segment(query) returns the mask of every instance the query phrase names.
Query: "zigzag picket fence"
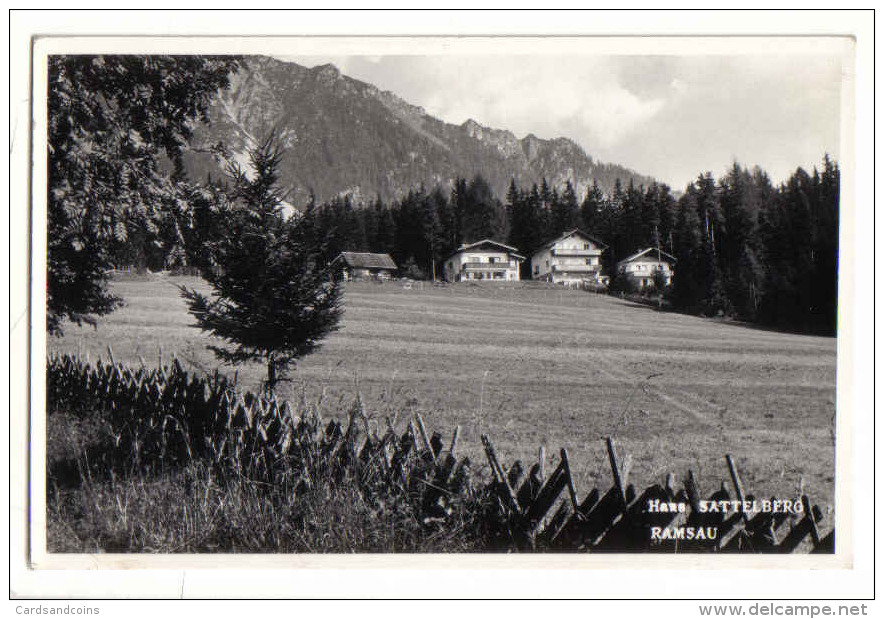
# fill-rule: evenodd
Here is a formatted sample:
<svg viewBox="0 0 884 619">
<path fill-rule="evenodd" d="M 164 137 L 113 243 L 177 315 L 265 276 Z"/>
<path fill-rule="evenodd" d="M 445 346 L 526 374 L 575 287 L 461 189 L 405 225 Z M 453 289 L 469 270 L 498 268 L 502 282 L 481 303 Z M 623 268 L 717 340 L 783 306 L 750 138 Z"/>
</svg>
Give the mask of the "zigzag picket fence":
<svg viewBox="0 0 884 619">
<path fill-rule="evenodd" d="M 556 466 L 546 475 L 546 457 L 541 448 L 536 462 L 527 468 L 518 460 L 504 467 L 487 435 L 480 438 L 490 474 L 475 475 L 470 457 L 458 454 L 459 427 L 455 427 L 447 441 L 438 431 L 429 434 L 419 414 L 398 429 L 387 419 L 382 427 L 368 418 L 357 400 L 344 421 L 325 421 L 302 400 L 297 411 L 285 401 L 242 391 L 220 374 L 201 376 L 188 373 L 176 359 L 157 368 L 133 367 L 115 362 L 109 349 L 109 361 L 91 361 L 69 355 L 52 355 L 47 362 L 47 413 L 61 410 L 77 416 L 101 415 L 107 421 L 107 440 L 89 458 L 105 467 L 166 467 L 197 459 L 213 463 L 219 469 L 267 483 L 288 483 L 297 492 L 305 492 L 324 480 L 355 482 L 368 500 L 383 501 L 393 495 L 405 499 L 425 526 L 442 528 L 454 521 L 464 522 L 468 510 L 489 541 L 488 550 L 535 552 L 790 553 L 797 552 L 834 553 L 834 527 L 825 531 L 823 513 L 804 493 L 787 508 L 776 499 L 760 500 L 746 490 L 731 455 L 724 456 L 729 476 L 705 495 L 691 470 L 680 485 L 670 473 L 664 482 L 639 488 L 628 482 L 629 468 L 617 454 L 613 438 L 605 438 L 612 483 L 607 489 L 592 488 L 585 496 L 578 495 L 566 449 L 560 449 Z"/>
</svg>

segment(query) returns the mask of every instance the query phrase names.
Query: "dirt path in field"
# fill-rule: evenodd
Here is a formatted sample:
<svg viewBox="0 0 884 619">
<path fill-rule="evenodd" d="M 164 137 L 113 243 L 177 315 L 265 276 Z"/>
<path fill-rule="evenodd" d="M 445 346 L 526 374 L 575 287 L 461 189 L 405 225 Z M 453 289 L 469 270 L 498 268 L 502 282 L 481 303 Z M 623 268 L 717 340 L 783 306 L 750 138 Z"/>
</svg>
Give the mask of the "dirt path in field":
<svg viewBox="0 0 884 619">
<path fill-rule="evenodd" d="M 697 394 L 684 389 L 667 390 L 650 382 L 656 377 L 641 377 L 631 376 L 626 372 L 599 364 L 598 371 L 610 379 L 617 381 L 637 383 L 639 386 L 643 385 L 645 393 L 655 397 L 669 405 L 689 415 L 699 422 L 708 425 L 715 425 L 714 418 L 710 414 L 720 412 L 722 407 L 704 398 Z"/>
</svg>

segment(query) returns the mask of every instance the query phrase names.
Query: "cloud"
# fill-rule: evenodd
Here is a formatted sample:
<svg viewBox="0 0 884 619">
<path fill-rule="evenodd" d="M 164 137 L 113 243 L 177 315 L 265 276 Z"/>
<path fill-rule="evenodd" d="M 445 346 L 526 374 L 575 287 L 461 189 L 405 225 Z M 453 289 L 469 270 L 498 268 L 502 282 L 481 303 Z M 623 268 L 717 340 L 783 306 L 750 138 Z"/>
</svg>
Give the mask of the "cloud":
<svg viewBox="0 0 884 619">
<path fill-rule="evenodd" d="M 657 98 L 667 95 L 673 80 L 677 76 L 681 62 L 680 58 L 672 56 L 614 56 L 608 58 L 608 70 L 612 75 L 614 80 L 625 89 L 643 98 Z"/>
<path fill-rule="evenodd" d="M 611 147 L 632 135 L 648 123 L 665 105 L 664 99 L 658 98 L 644 100 L 626 89 L 614 87 L 597 93 L 588 100 L 588 104 L 583 110 L 582 121 L 587 130 L 597 137 L 599 146 Z"/>
<path fill-rule="evenodd" d="M 471 118 L 484 125 L 512 131 L 518 138 L 532 132 L 542 138 L 569 137 L 583 146 L 595 159 L 622 164 L 681 188 L 706 169 L 721 175 L 735 158 L 745 165 L 761 165 L 775 180 L 787 177 L 798 165 L 810 167 L 819 162 L 824 152 L 838 156 L 841 62 L 835 56 L 767 56 L 608 56 L 586 55 L 389 56 L 309 57 L 294 60 L 309 66 L 333 61 L 343 73 L 390 91 L 449 123 L 460 124 Z"/>
<path fill-rule="evenodd" d="M 671 81 L 669 85 L 671 90 L 677 95 L 681 95 L 687 92 L 688 86 L 685 81 L 675 76 Z"/>
<path fill-rule="evenodd" d="M 628 135 L 655 115 L 664 105 L 663 99 L 642 96 L 620 85 L 613 76 L 596 62 L 575 62 L 571 57 L 490 56 L 486 57 L 416 57 L 389 60 L 388 75 L 376 75 L 378 79 L 404 82 L 394 90 L 404 98 L 420 104 L 430 113 L 452 123 L 459 124 L 471 118 L 485 125 L 512 130 L 519 138 L 531 132 L 545 138 L 564 136 L 580 139 L 573 133 L 576 123 L 591 141 L 611 145 Z M 418 77 L 411 79 L 404 78 L 405 74 Z"/>
</svg>

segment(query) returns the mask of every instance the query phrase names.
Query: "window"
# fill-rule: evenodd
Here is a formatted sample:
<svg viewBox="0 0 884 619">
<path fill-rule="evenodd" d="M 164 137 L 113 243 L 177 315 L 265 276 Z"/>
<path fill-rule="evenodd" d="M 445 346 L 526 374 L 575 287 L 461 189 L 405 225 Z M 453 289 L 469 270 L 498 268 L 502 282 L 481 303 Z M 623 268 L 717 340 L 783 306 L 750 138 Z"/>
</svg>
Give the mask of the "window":
<svg viewBox="0 0 884 619">
<path fill-rule="evenodd" d="M 534 273 L 539 275 L 540 267 L 539 265 L 535 265 L 534 268 Z"/>
<path fill-rule="evenodd" d="M 590 244 L 588 243 L 584 243 L 583 248 L 585 250 L 591 249 L 590 248 Z"/>
<path fill-rule="evenodd" d="M 495 264 L 498 260 L 498 258 L 493 256 L 491 256 L 488 258 L 488 262 L 491 264 Z"/>
</svg>

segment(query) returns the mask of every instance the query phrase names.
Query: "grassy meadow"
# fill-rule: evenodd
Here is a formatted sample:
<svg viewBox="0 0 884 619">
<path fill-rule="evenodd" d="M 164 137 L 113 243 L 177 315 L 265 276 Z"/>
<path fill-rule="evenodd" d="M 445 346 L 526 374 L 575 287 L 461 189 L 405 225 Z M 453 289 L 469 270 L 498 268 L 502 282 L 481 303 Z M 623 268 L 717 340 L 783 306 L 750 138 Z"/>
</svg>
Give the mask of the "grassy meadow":
<svg viewBox="0 0 884 619">
<path fill-rule="evenodd" d="M 567 447 L 581 496 L 595 486 L 606 490 L 611 479 L 602 437 L 612 435 L 622 453 L 632 456 L 630 480 L 643 487 L 674 472 L 680 480 L 692 468 L 705 495 L 728 477 L 724 454 L 734 456 L 745 488 L 759 497 L 795 497 L 801 483 L 815 504 L 833 506 L 836 339 L 773 332 L 729 322 L 661 312 L 619 299 L 535 283 L 433 286 L 418 283 L 410 289 L 396 283 L 347 283 L 344 296 L 345 313 L 339 330 L 328 337 L 319 352 L 300 361 L 281 391 L 282 398 L 320 400 L 324 416 L 341 418 L 359 393 L 372 422 L 383 424 L 386 417 L 404 420 L 419 412 L 429 429 L 448 435 L 460 425 L 459 450 L 484 466 L 479 434 L 488 433 L 505 465 L 518 458 L 528 465 L 536 460 L 539 446 L 545 446 L 550 466 L 560 447 Z M 112 290 L 126 300 L 126 306 L 99 321 L 98 327 L 66 325 L 64 337 L 49 340 L 49 350 L 106 357 L 109 344 L 117 361 L 151 366 L 174 355 L 189 369 L 211 371 L 220 364 L 206 348 L 211 339 L 194 327 L 176 286 L 205 287 L 197 278 L 154 276 L 115 279 Z M 257 389 L 266 370 L 257 365 L 221 368 L 246 388 Z"/>
</svg>

